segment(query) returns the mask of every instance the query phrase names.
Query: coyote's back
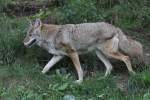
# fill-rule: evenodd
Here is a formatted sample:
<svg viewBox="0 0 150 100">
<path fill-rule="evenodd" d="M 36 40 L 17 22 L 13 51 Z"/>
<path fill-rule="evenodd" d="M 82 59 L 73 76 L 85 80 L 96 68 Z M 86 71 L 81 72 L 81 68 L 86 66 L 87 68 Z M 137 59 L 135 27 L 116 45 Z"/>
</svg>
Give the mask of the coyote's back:
<svg viewBox="0 0 150 100">
<path fill-rule="evenodd" d="M 118 30 L 116 30 L 116 28 L 110 24 L 103 22 L 99 22 L 95 23 L 89 23 L 75 24 L 71 24 L 63 25 L 58 34 L 56 38 L 56 43 L 61 43 L 69 45 L 74 48 L 80 54 L 87 53 L 87 51 L 91 51 L 100 47 L 104 47 L 100 45 L 106 44 L 105 43 L 106 41 L 111 39 L 116 35 L 118 34 Z"/>
</svg>

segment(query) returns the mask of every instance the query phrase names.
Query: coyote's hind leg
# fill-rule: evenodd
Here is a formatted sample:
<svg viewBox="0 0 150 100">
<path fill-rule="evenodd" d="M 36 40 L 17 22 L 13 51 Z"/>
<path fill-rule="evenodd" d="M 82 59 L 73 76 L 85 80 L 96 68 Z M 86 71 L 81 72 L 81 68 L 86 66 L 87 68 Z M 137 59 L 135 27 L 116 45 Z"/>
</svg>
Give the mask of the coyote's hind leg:
<svg viewBox="0 0 150 100">
<path fill-rule="evenodd" d="M 117 53 L 108 53 L 107 55 L 111 57 L 112 58 L 114 58 L 122 61 L 126 64 L 128 71 L 134 74 L 135 74 L 135 73 L 132 68 L 131 63 L 131 62 L 128 56 L 126 56 L 123 54 L 119 52 L 115 52 Z"/>
<path fill-rule="evenodd" d="M 104 64 L 106 68 L 105 77 L 109 75 L 110 74 L 113 67 L 112 66 L 108 59 L 101 51 L 97 50 L 96 49 L 96 54 L 98 57 Z"/>
</svg>

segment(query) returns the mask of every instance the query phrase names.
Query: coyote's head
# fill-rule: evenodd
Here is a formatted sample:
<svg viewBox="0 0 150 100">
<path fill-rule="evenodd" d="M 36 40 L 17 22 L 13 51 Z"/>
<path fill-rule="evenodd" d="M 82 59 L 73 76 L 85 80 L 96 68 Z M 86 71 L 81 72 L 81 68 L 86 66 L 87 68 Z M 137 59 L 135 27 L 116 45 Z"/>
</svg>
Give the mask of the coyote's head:
<svg viewBox="0 0 150 100">
<path fill-rule="evenodd" d="M 36 20 L 33 25 L 31 21 L 30 22 L 30 26 L 27 32 L 27 34 L 23 42 L 25 46 L 30 47 L 34 44 L 40 41 L 41 28 L 42 24 L 42 23 L 40 19 L 36 19 Z"/>
</svg>

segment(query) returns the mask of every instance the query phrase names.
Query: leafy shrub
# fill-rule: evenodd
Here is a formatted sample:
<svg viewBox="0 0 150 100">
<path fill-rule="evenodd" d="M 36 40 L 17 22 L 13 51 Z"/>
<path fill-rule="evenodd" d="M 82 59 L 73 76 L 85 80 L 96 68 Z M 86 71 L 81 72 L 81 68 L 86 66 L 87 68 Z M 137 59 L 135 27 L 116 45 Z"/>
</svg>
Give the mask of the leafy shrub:
<svg viewBox="0 0 150 100">
<path fill-rule="evenodd" d="M 76 23 L 91 22 L 106 21 L 121 27 L 124 28 L 135 28 L 144 27 L 148 22 L 146 21 L 150 20 L 149 18 L 150 12 L 150 7 L 148 6 L 149 2 L 149 0 L 143 0 L 145 1 L 138 0 L 134 1 L 130 0 L 119 0 L 121 1 L 113 0 L 90 0 L 65 0 L 65 1 L 64 5 L 56 8 L 57 7 L 49 7 L 51 8 L 46 11 L 44 9 L 43 13 L 39 13 L 42 15 L 38 16 L 38 17 L 42 16 L 42 18 L 46 17 L 49 15 L 56 16 L 59 21 L 59 23 Z"/>
<path fill-rule="evenodd" d="M 0 12 L 2 12 L 4 8 L 5 9 L 7 6 L 7 5 L 13 3 L 13 1 L 11 0 L 0 0 Z"/>
</svg>

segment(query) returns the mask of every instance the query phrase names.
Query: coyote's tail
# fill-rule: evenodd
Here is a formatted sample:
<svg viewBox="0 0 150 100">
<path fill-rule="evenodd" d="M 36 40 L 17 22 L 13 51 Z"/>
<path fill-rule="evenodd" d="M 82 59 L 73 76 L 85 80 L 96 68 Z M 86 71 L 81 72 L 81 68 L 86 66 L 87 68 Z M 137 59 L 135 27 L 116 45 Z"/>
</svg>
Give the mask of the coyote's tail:
<svg viewBox="0 0 150 100">
<path fill-rule="evenodd" d="M 141 63 L 145 63 L 144 60 L 143 47 L 141 43 L 130 38 L 125 36 L 121 30 L 117 31 L 119 32 L 119 47 L 120 51 L 129 56 L 132 58 L 137 58 L 137 60 Z"/>
</svg>

